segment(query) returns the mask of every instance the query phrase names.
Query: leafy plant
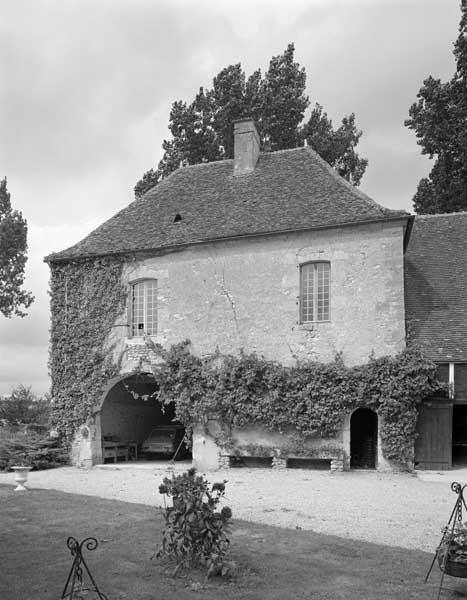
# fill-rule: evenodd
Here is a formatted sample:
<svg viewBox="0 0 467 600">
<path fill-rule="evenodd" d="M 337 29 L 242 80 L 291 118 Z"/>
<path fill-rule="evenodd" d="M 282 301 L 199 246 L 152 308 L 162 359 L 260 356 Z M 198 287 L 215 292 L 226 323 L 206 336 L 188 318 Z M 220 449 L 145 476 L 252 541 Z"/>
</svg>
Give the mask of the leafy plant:
<svg viewBox="0 0 467 600">
<path fill-rule="evenodd" d="M 450 561 L 467 566 L 467 523 L 463 523 L 460 521 L 455 524 L 453 531 L 444 531 L 438 554 L 438 559 L 441 565 L 447 561 Z"/>
<path fill-rule="evenodd" d="M 230 428 L 251 425 L 260 425 L 272 431 L 295 432 L 302 441 L 315 437 L 333 438 L 338 434 L 347 415 L 357 408 L 364 407 L 377 411 L 381 418 L 380 431 L 384 456 L 403 464 L 412 462 L 418 412 L 418 406 L 423 398 L 440 389 L 440 384 L 436 378 L 436 366 L 414 348 L 407 349 L 397 355 L 370 359 L 368 363 L 354 367 L 347 367 L 338 355 L 332 363 L 304 362 L 291 367 L 250 354 L 242 353 L 238 356 L 215 356 L 213 360 L 204 360 L 191 354 L 187 340 L 161 352 L 164 361 L 153 374 L 159 388 L 158 399 L 164 403 L 175 403 L 176 419 L 188 427 L 216 418 L 223 428 L 223 438 L 218 441 L 223 445 L 229 445 Z"/>
<path fill-rule="evenodd" d="M 219 511 L 217 507 L 225 492 L 225 482 L 215 483 L 211 486 L 203 476 L 197 474 L 194 468 L 182 474 L 163 479 L 158 491 L 164 495 L 164 509 L 165 527 L 163 531 L 162 547 L 156 556 L 160 557 L 165 556 L 176 561 L 176 566 L 172 576 L 175 576 L 182 567 L 193 567 L 200 566 L 206 569 L 208 578 L 214 575 L 226 576 L 231 573 L 233 565 L 225 560 L 230 541 L 228 537 L 230 520 L 232 516 L 231 508 L 225 506 Z M 172 506 L 166 506 L 165 497 L 172 498 Z"/>
</svg>

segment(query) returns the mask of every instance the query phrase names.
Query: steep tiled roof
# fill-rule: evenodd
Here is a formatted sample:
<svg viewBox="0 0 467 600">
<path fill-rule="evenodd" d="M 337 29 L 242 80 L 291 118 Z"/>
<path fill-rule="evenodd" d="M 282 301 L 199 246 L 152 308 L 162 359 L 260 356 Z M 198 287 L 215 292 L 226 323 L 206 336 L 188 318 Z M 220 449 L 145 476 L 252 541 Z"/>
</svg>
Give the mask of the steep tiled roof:
<svg viewBox="0 0 467 600">
<path fill-rule="evenodd" d="M 345 224 L 405 217 L 407 213 L 383 208 L 343 179 L 311 149 L 306 147 L 270 153 L 261 153 L 254 171 L 248 175 L 233 177 L 233 160 L 201 164 L 178 169 L 139 200 L 133 202 L 71 248 L 46 257 L 50 261 L 82 257 L 175 247 L 212 240 Z M 180 215 L 181 220 L 174 222 L 176 215 Z"/>
<path fill-rule="evenodd" d="M 467 362 L 467 212 L 453 214 L 416 216 L 405 257 L 405 275 L 406 315 L 410 334 L 432 360 L 443 362 Z"/>
</svg>

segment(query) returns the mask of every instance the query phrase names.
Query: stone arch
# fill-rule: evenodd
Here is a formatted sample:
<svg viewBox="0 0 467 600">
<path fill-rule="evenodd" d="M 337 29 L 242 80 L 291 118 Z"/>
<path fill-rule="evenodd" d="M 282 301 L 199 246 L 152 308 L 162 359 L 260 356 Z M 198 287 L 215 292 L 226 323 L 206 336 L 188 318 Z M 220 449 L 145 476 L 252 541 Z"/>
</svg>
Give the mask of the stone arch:
<svg viewBox="0 0 467 600">
<path fill-rule="evenodd" d="M 162 406 L 155 396 L 157 392 L 157 385 L 151 373 L 139 373 L 137 374 L 127 374 L 110 380 L 102 396 L 94 416 L 98 454 L 96 462 L 104 462 L 103 443 L 114 440 L 118 440 L 129 445 L 130 455 L 138 451 L 138 458 L 141 458 L 141 446 L 155 428 L 171 428 L 175 417 L 175 406 Z"/>
<path fill-rule="evenodd" d="M 376 412 L 368 408 L 358 408 L 351 414 L 350 421 L 350 468 L 374 469 L 377 468 L 378 458 L 378 416 Z"/>
</svg>

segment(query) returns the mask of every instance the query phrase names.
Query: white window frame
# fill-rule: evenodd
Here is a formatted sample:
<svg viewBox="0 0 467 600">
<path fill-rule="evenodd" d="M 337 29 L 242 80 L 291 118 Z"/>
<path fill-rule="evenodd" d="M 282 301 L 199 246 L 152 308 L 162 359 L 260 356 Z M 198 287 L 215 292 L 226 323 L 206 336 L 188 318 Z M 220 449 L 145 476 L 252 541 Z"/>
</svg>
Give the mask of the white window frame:
<svg viewBox="0 0 467 600">
<path fill-rule="evenodd" d="M 157 334 L 157 292 L 158 288 L 156 279 L 148 279 L 150 278 L 136 281 L 130 283 L 130 299 L 129 322 L 129 333 L 131 338 L 143 337 L 146 335 L 153 336 Z"/>
<path fill-rule="evenodd" d="M 330 261 L 309 261 L 299 265 L 300 282 L 299 299 L 299 322 L 303 324 L 309 323 L 330 322 L 330 311 L 331 269 L 331 265 Z M 320 266 L 327 265 L 326 275 L 320 283 Z M 312 287 L 312 292 L 310 295 L 310 287 Z M 312 285 L 308 285 L 311 279 Z M 307 274 L 307 279 L 304 278 Z M 312 277 L 310 278 L 310 272 Z"/>
</svg>

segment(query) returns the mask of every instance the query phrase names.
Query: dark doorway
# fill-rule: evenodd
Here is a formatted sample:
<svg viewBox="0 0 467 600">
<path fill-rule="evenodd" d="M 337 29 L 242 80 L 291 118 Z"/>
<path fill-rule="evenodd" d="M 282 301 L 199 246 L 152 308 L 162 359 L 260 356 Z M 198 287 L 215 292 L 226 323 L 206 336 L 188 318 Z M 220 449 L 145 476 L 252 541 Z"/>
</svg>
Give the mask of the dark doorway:
<svg viewBox="0 0 467 600">
<path fill-rule="evenodd" d="M 350 464 L 351 468 L 368 469 L 374 469 L 376 466 L 378 420 L 377 415 L 374 411 L 364 408 L 359 408 L 351 415 L 350 430 L 350 455 L 351 453 Z"/>
<path fill-rule="evenodd" d="M 452 433 L 452 466 L 467 466 L 467 405 L 462 404 L 453 406 Z"/>
</svg>

